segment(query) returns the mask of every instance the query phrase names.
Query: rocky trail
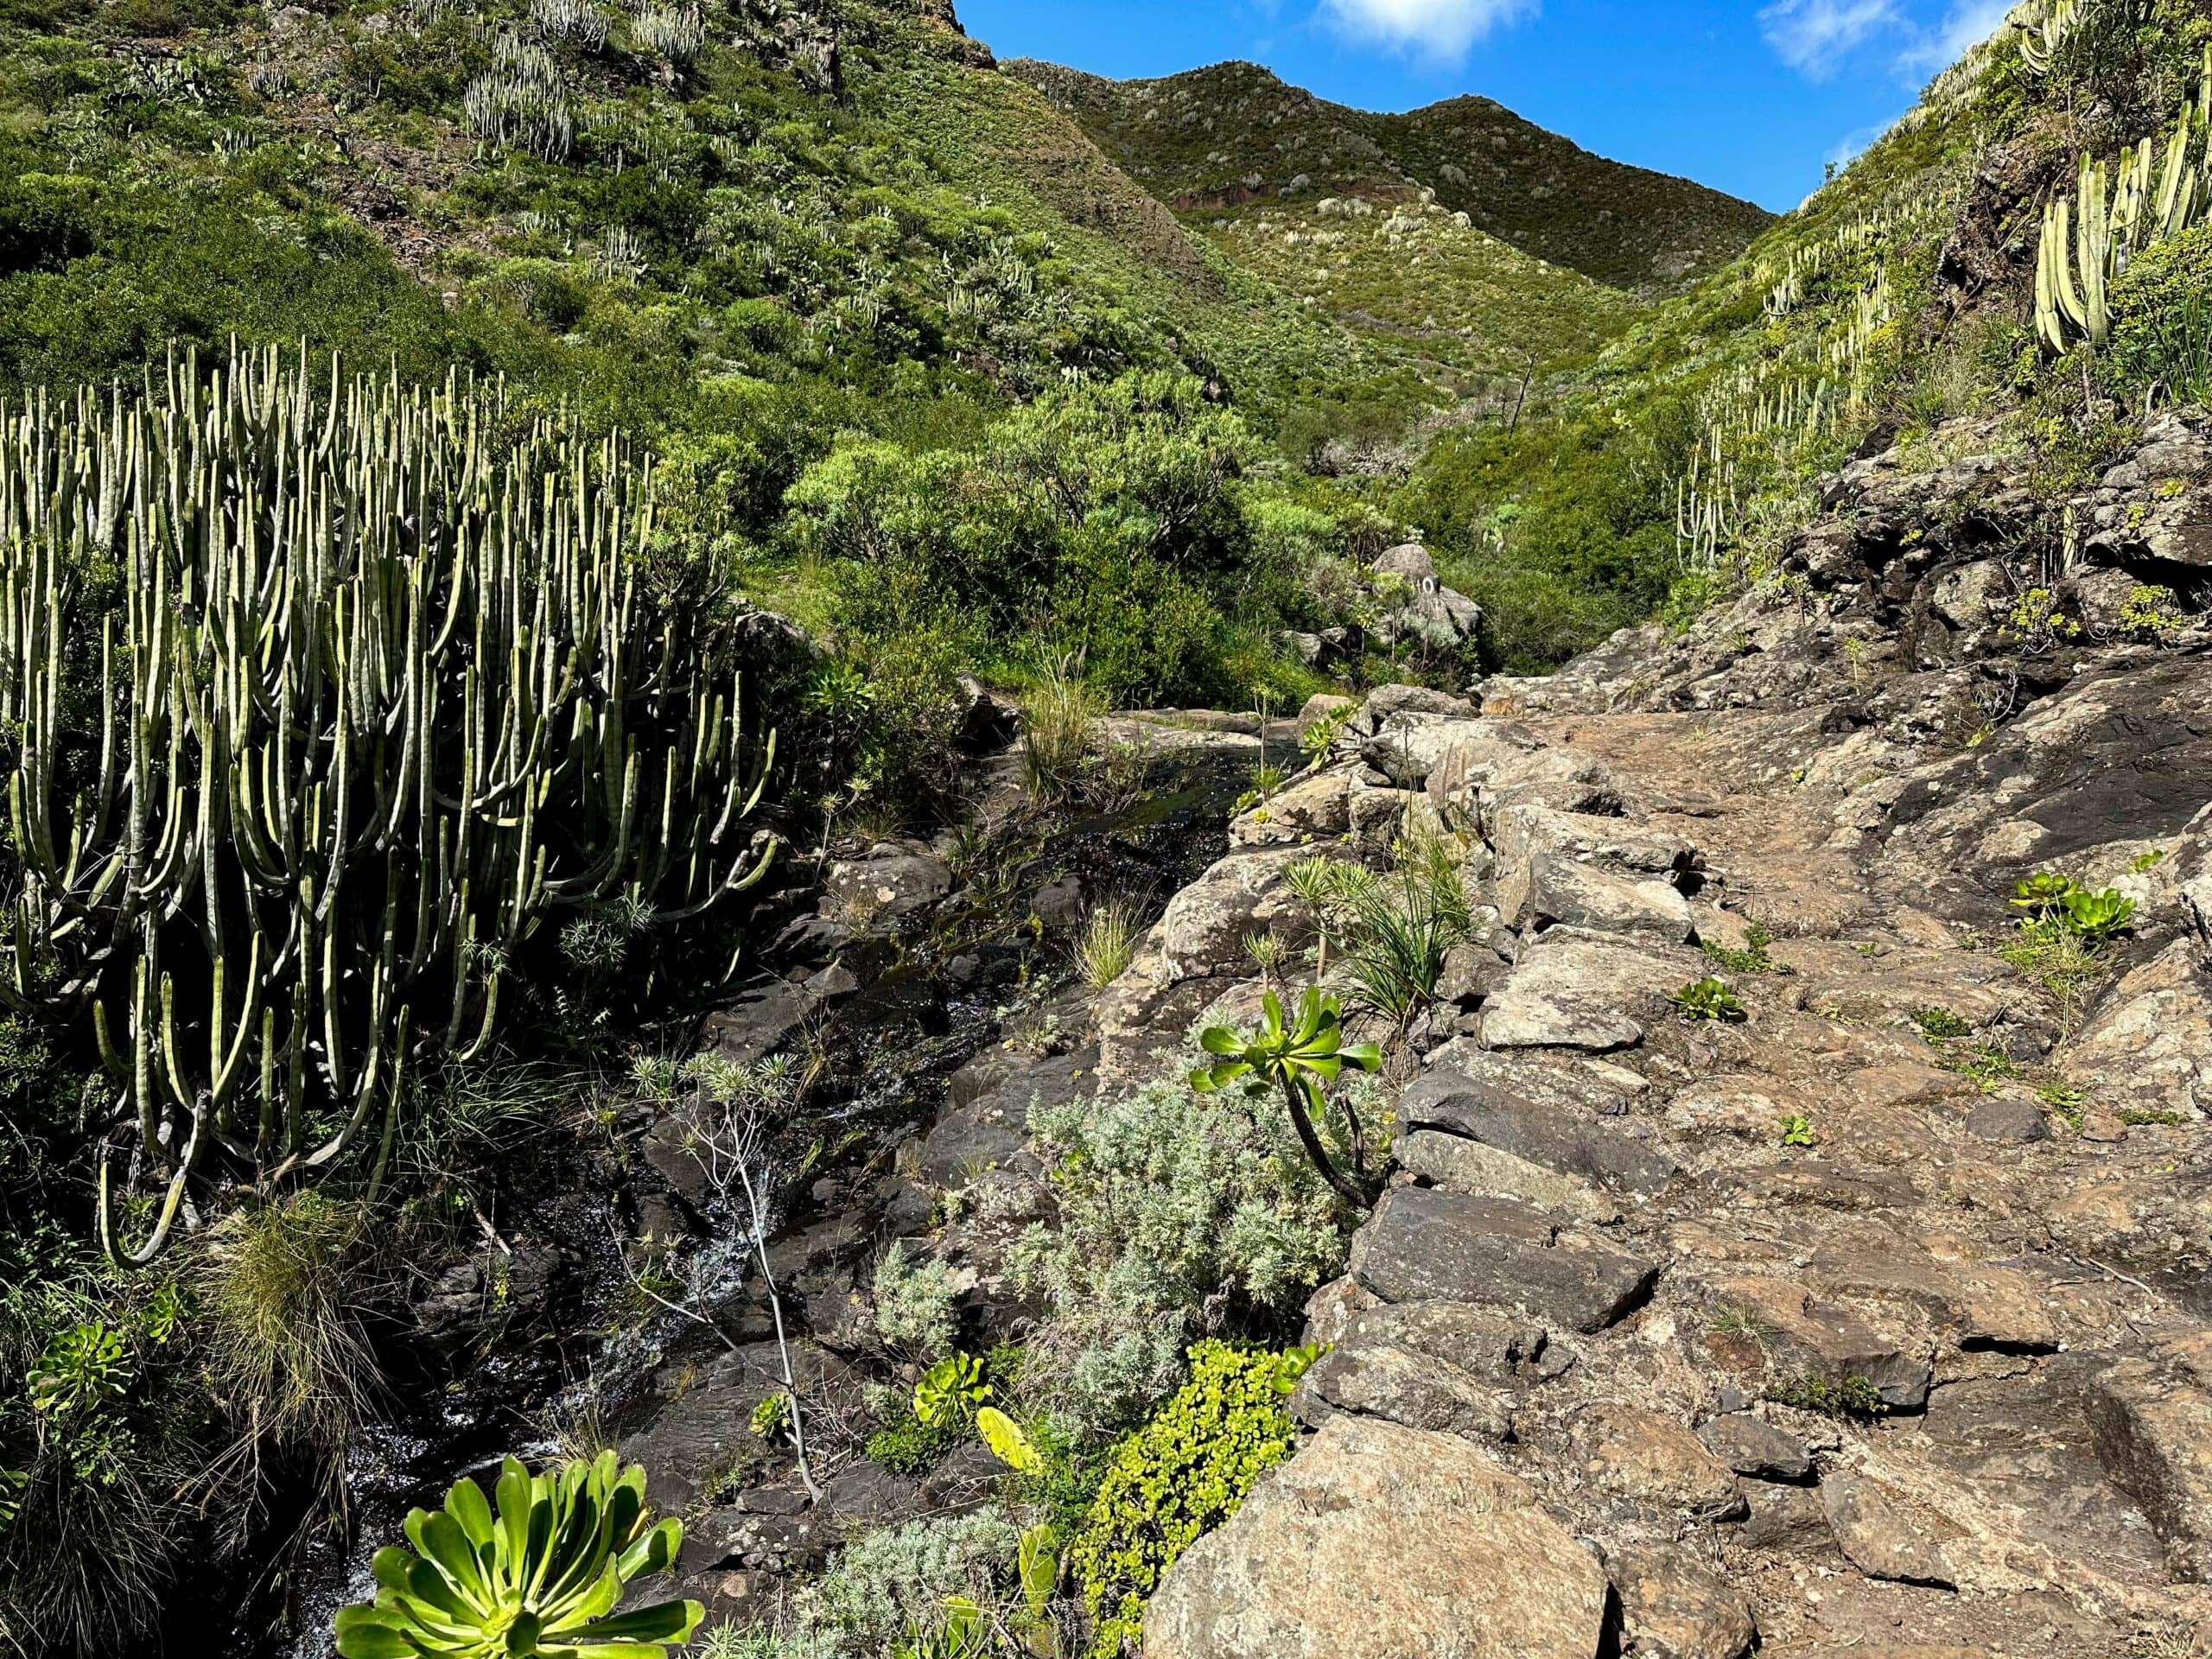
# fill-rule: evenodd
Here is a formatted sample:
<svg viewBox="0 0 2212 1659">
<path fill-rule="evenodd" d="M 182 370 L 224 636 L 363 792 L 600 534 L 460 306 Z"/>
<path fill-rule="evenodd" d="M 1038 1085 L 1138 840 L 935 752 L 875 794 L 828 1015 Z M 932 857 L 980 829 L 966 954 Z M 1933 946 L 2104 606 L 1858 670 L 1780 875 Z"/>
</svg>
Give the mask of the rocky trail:
<svg viewBox="0 0 2212 1659">
<path fill-rule="evenodd" d="M 1251 1023 L 1268 985 L 1252 944 L 1268 934 L 1296 961 L 1313 932 L 1283 873 L 1317 853 L 1382 866 L 1408 825 L 1454 846 L 1478 923 L 1418 1018 L 1388 1039 L 1392 1171 L 1338 1279 L 1312 1296 L 1305 1340 L 1326 1347 L 1291 1402 L 1312 1437 L 1173 1567 L 1146 1611 L 1149 1659 L 1590 1658 L 2014 1659 L 2049 1653 L 2178 1659 L 2212 1640 L 2212 446 L 2195 423 L 2171 421 L 2074 509 L 2071 542 L 1966 426 L 1936 435 L 1961 460 L 1930 468 L 1897 452 L 1853 464 L 1775 578 L 1687 632 L 1628 632 L 1548 681 L 1490 680 L 1465 697 L 1406 685 L 1310 705 L 1297 723 L 1341 722 L 1321 762 L 1232 821 L 1225 810 L 1262 757 L 1294 753 L 1292 724 L 1209 712 L 1115 716 L 1104 737 L 1141 783 L 1077 826 L 1022 842 L 1015 756 L 979 762 L 977 828 L 849 850 L 777 944 L 784 966 L 706 1031 L 728 1057 L 748 1060 L 833 1033 L 856 1151 L 823 1165 L 769 1254 L 792 1325 L 820 1497 L 747 1422 L 780 1380 L 770 1309 L 746 1281 L 714 1311 L 721 1344 L 664 1320 L 613 1402 L 625 1450 L 689 1522 L 681 1572 L 717 1618 L 767 1618 L 841 1543 L 875 1528 L 979 1506 L 1004 1471 L 979 1444 L 908 1478 L 865 1455 L 884 1363 L 864 1328 L 868 1267 L 893 1241 L 953 1268 L 969 1344 L 1022 1337 L 1044 1311 L 1008 1268 L 1014 1241 L 1057 1210 L 1030 1114 L 1180 1071 L 1205 1025 Z M 636 1154 L 613 1177 L 635 1236 L 709 1236 L 683 1102 L 625 1123 Z M 2134 901 L 2130 925 L 2063 974 L 2024 952 L 2015 884 L 2045 870 Z M 1117 895 L 1150 924 L 1127 971 L 1096 992 L 1053 973 L 1086 906 Z M 1734 1001 L 1694 1020 L 1675 995 L 1712 977 Z M 2130 621 L 2154 585 L 2175 611 L 2149 634 Z"/>
<path fill-rule="evenodd" d="M 1398 825 L 1424 820 L 1462 838 L 1488 925 L 1452 957 L 1440 1002 L 1400 1058 L 1392 1185 L 1353 1240 L 1348 1274 L 1312 1299 L 1306 1339 L 1331 1345 L 1294 1401 L 1314 1439 L 1171 1572 L 1147 1615 L 1154 1659 L 1409 1655 L 1885 1656 L 2197 1653 L 2212 1637 L 2212 1208 L 2203 1123 L 2212 1091 L 2212 673 L 2201 625 L 2146 645 L 2120 639 L 2112 609 L 2157 577 L 2202 585 L 2205 448 L 2196 427 L 2172 421 L 2080 507 L 2092 544 L 2023 562 L 2029 499 L 1987 457 L 1916 474 L 1893 454 L 1832 484 L 1833 517 L 1802 537 L 1785 578 L 1678 638 L 1649 629 L 1543 683 L 1490 682 L 1476 704 L 1402 687 L 1374 693 L 1344 731 L 1334 762 L 1232 825 L 1230 855 L 1173 899 L 1131 971 L 1099 999 L 1077 1071 L 1133 1080 L 1202 1026 L 1252 1010 L 1247 934 L 1300 930 L 1280 873 L 1323 843 L 1376 860 Z M 2019 938 L 2014 883 L 2044 868 L 2135 899 L 2138 921 L 2076 1006 L 2003 954 Z M 1741 1020 L 1688 1020 L 1669 995 L 1712 974 L 1740 1000 Z M 2047 580 L 2056 639 L 2018 637 L 2022 593 Z M 932 1149 L 964 1141 L 998 1106 L 965 1105 L 930 1137 Z M 944 1246 L 988 1279 L 995 1238 L 954 1232 Z M 1025 1181 L 1012 1127 L 992 1182 Z"/>
</svg>

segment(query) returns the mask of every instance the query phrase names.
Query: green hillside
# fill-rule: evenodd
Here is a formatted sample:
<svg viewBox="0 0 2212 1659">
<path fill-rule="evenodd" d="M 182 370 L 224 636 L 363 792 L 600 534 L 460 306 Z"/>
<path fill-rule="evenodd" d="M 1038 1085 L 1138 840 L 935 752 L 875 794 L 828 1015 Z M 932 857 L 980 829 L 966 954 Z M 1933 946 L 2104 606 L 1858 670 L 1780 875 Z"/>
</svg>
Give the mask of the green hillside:
<svg viewBox="0 0 2212 1659">
<path fill-rule="evenodd" d="M 1647 293 L 1669 292 L 1732 258 L 1772 215 L 1691 181 L 1599 158 L 1487 99 L 1465 96 L 1402 115 L 1361 112 L 1318 99 L 1250 63 L 1229 63 L 1156 80 L 1117 82 L 1051 65 L 1020 60 L 1007 69 L 1038 85 L 1138 181 L 1186 214 L 1266 198 L 1300 200 L 1352 194 L 1388 204 L 1431 190 L 1439 204 L 1520 251 L 1618 289 Z"/>
</svg>

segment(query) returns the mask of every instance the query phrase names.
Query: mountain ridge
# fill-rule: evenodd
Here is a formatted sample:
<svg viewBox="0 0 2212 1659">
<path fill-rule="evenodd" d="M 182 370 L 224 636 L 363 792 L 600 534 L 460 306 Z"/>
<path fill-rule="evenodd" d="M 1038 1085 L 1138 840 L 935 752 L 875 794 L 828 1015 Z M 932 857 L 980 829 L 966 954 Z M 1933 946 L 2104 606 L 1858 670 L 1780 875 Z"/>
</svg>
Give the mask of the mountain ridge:
<svg viewBox="0 0 2212 1659">
<path fill-rule="evenodd" d="M 1729 260 L 1777 216 L 1696 181 L 1599 156 L 1486 98 L 1468 92 L 1403 113 L 1363 111 L 1320 98 L 1257 64 L 1236 60 L 1166 77 L 1120 81 L 1035 59 L 1002 60 L 1002 72 L 1027 80 L 1087 130 L 1103 152 L 1179 213 L 1192 213 L 1262 200 L 1359 194 L 1381 201 L 1414 198 L 1427 188 L 1446 208 L 1467 213 L 1473 226 L 1516 249 L 1647 297 L 1675 290 Z M 1224 112 L 1246 118 L 1242 142 L 1224 133 Z"/>
</svg>

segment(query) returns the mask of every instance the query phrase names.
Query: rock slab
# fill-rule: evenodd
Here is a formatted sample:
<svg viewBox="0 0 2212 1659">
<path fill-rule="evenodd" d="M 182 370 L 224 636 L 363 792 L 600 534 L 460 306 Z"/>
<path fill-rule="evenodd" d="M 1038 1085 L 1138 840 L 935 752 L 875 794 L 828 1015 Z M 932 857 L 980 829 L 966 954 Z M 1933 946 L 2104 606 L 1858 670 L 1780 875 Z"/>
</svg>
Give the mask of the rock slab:
<svg viewBox="0 0 2212 1659">
<path fill-rule="evenodd" d="M 1192 1546 L 1167 1573 L 1146 1612 L 1144 1659 L 1590 1659 L 1597 1651 L 1608 1607 L 1608 1581 L 1591 1554 L 1541 1508 L 1533 1492 L 1478 1447 L 1455 1436 L 1342 1416 L 1331 1421 L 1298 1458 L 1268 1474 L 1228 1523 Z"/>
</svg>

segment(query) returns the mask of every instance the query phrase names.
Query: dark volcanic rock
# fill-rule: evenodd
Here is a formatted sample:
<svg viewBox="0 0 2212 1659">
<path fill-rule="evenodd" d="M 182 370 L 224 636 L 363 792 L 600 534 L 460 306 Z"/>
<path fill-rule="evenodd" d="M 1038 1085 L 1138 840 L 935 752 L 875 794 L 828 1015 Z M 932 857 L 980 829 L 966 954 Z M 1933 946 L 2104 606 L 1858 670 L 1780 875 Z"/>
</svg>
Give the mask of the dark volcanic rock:
<svg viewBox="0 0 2212 1659">
<path fill-rule="evenodd" d="M 1514 1201 L 1402 1186 L 1388 1194 L 1354 1243 L 1350 1267 L 1359 1282 L 1389 1301 L 1434 1300 L 1523 1306 L 1538 1317 L 1585 1332 L 1601 1330 L 1619 1319 L 1647 1295 L 1657 1274 L 1656 1266 L 1580 1231 L 1558 1228 L 1538 1211 Z"/>
</svg>

